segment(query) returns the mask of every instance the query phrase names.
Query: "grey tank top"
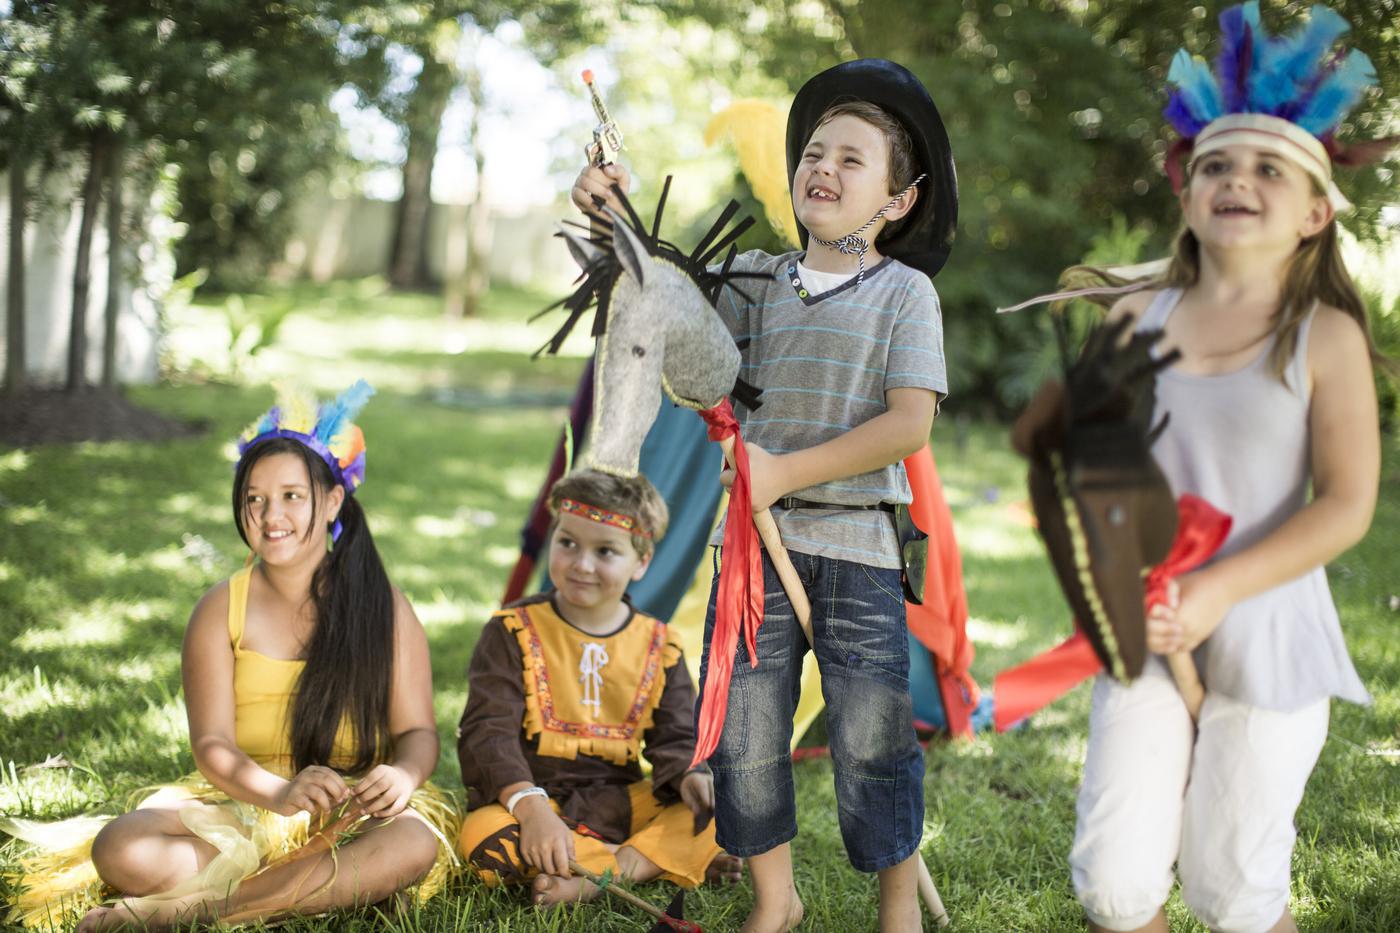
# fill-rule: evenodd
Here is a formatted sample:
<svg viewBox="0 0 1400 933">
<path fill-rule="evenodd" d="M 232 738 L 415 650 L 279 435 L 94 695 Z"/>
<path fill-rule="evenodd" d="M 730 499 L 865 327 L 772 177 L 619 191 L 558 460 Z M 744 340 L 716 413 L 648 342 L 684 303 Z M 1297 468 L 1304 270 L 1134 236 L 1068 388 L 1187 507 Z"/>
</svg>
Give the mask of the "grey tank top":
<svg viewBox="0 0 1400 933">
<path fill-rule="evenodd" d="M 1301 324 L 1296 351 L 1281 382 L 1268 363 L 1271 340 L 1251 363 L 1230 373 L 1206 376 L 1181 373 L 1172 366 L 1157 376 L 1155 423 L 1170 412 L 1170 422 L 1151 450 L 1177 496 L 1192 492 L 1234 517 L 1232 528 L 1217 557 L 1223 557 L 1247 548 L 1269 534 L 1306 504 L 1310 486 L 1309 399 L 1306 359 L 1313 312 Z M 1263 708 L 1292 712 L 1330 695 L 1365 705 L 1371 700 L 1348 655 L 1323 566 L 1237 603 L 1195 655 L 1206 689 Z M 1139 319 L 1138 330 L 1162 328 L 1182 297 L 1179 289 L 1162 290 Z"/>
</svg>

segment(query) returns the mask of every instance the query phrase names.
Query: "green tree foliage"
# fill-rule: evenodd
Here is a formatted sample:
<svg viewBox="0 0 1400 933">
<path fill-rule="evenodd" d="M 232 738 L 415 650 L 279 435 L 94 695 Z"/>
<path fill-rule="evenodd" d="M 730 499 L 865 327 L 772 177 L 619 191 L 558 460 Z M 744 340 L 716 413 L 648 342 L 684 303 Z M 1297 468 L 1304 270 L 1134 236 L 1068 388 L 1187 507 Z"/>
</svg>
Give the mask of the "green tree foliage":
<svg viewBox="0 0 1400 933">
<path fill-rule="evenodd" d="M 1180 46 L 1213 55 L 1220 5 L 1192 7 L 1147 0 L 983 0 L 930 4 L 912 0 L 842 0 L 797 4 L 762 0 L 676 0 L 665 6 L 671 16 L 695 16 L 732 31 L 751 52 L 753 62 L 794 90 L 811 75 L 844 59 L 872 56 L 899 60 L 922 78 L 940 107 L 955 151 L 962 197 L 954 256 L 937 281 L 943 302 L 954 393 L 1005 413 L 1018 407 L 1052 361 L 1053 331 L 1043 311 L 997 317 L 992 309 L 1053 288 L 1060 270 L 1084 259 L 1116 222 L 1146 234 L 1137 248 L 1144 258 L 1167 250 L 1178 219 L 1173 194 L 1160 166 L 1171 135 L 1162 118 L 1165 76 L 1171 56 Z M 1345 0 L 1331 4 L 1354 24 L 1348 41 L 1372 55 L 1383 89 L 1355 128 L 1359 138 L 1374 138 L 1393 122 L 1400 91 L 1400 42 L 1392 3 L 1382 0 Z M 1365 207 L 1346 223 L 1363 238 L 1377 237 L 1377 211 L 1393 194 L 1393 174 L 1372 169 L 1342 181 Z M 1266 3 L 1263 18 L 1277 32 L 1306 14 L 1306 3 Z"/>
<path fill-rule="evenodd" d="M 328 104 L 332 93 L 347 82 L 374 93 L 386 79 L 385 40 L 362 21 L 375 7 L 350 0 L 299 0 L 275 4 L 247 4 L 226 0 L 201 0 L 201 15 L 178 20 L 187 32 L 186 47 L 203 69 L 184 85 L 187 107 L 165 130 L 171 133 L 170 158 L 181 166 L 178 196 L 187 232 L 176 250 L 180 274 L 207 266 L 213 288 L 248 287 L 258 282 L 281 253 L 293 221 L 293 207 L 299 195 L 328 182 L 343 156 L 338 124 Z"/>
<path fill-rule="evenodd" d="M 0 24 L 0 89 L 7 126 L 6 160 L 45 166 L 76 163 L 85 179 L 81 191 L 83 209 L 75 267 L 68 386 L 82 386 L 90 244 L 104 177 L 110 190 L 124 168 L 146 174 L 151 185 L 167 160 L 182 166 L 180 193 L 189 234 L 180 256 L 187 263 L 208 261 L 225 283 L 238 280 L 238 269 L 255 266 L 258 275 L 280 244 L 275 232 L 292 194 L 333 147 L 335 138 L 325 101 L 355 62 L 376 63 L 373 45 L 362 43 L 349 15 L 360 7 L 348 0 L 295 0 L 274 4 L 247 4 L 229 0 L 157 0 L 146 4 L 18 2 Z M 136 161 L 116 164 L 116 152 L 136 151 Z"/>
<path fill-rule="evenodd" d="M 479 80 L 470 57 L 481 34 L 493 30 L 508 18 L 520 22 L 540 58 L 548 60 L 580 45 L 591 35 L 590 27 L 607 4 L 582 5 L 574 0 L 535 0 L 529 3 L 506 3 L 495 0 L 401 0 L 364 9 L 357 14 L 359 25 L 379 40 L 411 73 L 411 80 L 391 80 L 361 93 L 364 102 L 372 105 L 401 129 L 405 150 L 402 191 L 396 210 L 387 265 L 390 283 L 402 288 L 428 287 L 425 243 L 431 196 L 431 181 L 443 116 L 452 94 Z"/>
<path fill-rule="evenodd" d="M 20 2 L 0 29 L 0 85 L 6 105 L 0 111 L 9 134 L 4 159 L 11 173 L 11 247 L 7 271 L 10 281 L 7 297 L 8 347 L 7 385 L 13 392 L 24 382 L 24 260 L 20 246 L 27 217 L 29 168 L 35 162 L 42 171 L 53 167 L 67 150 L 81 151 L 87 163 L 81 194 L 83 204 L 73 281 L 73 294 L 67 386 L 71 390 L 85 385 L 86 323 L 91 238 L 101 197 L 101 183 L 108 166 L 108 155 L 127 122 L 126 104 L 135 83 L 120 67 L 120 56 L 132 37 L 122 29 L 105 36 L 102 7 L 89 7 L 76 11 L 52 4 Z"/>
</svg>

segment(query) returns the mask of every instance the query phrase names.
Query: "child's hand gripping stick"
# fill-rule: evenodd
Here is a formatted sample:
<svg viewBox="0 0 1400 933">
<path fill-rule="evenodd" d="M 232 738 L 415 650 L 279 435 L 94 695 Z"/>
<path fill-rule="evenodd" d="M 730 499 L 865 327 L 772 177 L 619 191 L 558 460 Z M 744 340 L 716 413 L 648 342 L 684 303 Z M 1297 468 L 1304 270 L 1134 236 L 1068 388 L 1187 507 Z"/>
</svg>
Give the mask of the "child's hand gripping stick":
<svg viewBox="0 0 1400 933">
<path fill-rule="evenodd" d="M 1232 519 L 1195 495 L 1185 494 L 1177 500 L 1178 521 L 1171 549 L 1165 559 L 1148 573 L 1144 589 L 1146 615 L 1150 614 L 1155 606 L 1162 604 L 1175 605 L 1178 599 L 1173 579 L 1198 567 L 1214 554 L 1224 542 L 1232 525 Z M 1204 689 L 1191 653 L 1183 650 L 1165 654 L 1166 661 L 1193 721 L 1198 721 L 1204 698 Z"/>
<path fill-rule="evenodd" d="M 802 583 L 783 543 L 778 529 L 769 509 L 765 508 L 760 512 L 755 512 L 753 518 L 764 547 L 769 554 L 809 645 L 814 644 L 810 617 L 811 613 L 810 604 Z M 727 466 L 735 470 L 734 453 L 735 437 L 731 435 L 720 441 Z"/>
</svg>

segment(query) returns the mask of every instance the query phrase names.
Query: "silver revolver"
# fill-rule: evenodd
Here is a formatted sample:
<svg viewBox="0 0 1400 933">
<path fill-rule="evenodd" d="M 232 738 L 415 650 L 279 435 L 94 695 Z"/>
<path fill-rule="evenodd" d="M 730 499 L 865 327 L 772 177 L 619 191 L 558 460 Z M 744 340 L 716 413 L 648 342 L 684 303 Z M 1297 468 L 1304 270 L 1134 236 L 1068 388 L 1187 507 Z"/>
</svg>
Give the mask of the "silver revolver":
<svg viewBox="0 0 1400 933">
<path fill-rule="evenodd" d="M 593 141 L 584 148 L 591 165 L 600 167 L 615 163 L 620 151 L 625 148 L 621 131 L 610 115 L 593 82 L 593 74 L 591 70 L 583 70 L 582 77 L 589 90 L 592 107 L 599 122 L 593 130 Z"/>
</svg>

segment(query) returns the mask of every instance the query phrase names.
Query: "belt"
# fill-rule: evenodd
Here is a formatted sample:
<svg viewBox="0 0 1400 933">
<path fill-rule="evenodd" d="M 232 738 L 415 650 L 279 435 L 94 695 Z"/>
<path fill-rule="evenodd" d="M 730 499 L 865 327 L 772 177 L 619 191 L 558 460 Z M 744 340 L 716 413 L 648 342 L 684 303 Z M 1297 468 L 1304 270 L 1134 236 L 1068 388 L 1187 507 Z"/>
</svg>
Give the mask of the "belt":
<svg viewBox="0 0 1400 933">
<path fill-rule="evenodd" d="M 873 510 L 894 513 L 897 508 L 896 504 L 887 502 L 881 502 L 870 504 L 845 504 L 822 502 L 803 499 L 796 497 L 784 497 L 777 500 L 774 505 L 785 510 L 800 509 L 839 510 Z"/>
</svg>

